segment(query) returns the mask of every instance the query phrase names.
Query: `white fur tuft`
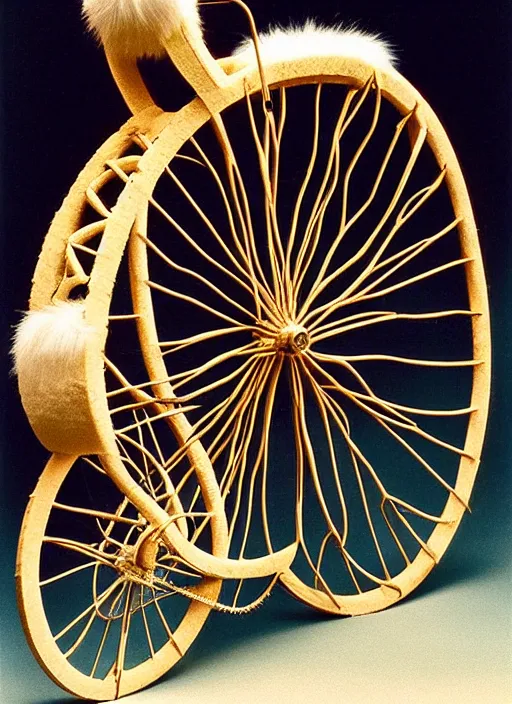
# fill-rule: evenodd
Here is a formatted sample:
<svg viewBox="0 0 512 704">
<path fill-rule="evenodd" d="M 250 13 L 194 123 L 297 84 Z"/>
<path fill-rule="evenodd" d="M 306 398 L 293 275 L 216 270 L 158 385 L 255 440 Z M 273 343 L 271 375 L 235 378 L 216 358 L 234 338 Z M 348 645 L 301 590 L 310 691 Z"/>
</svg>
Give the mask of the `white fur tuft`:
<svg viewBox="0 0 512 704">
<path fill-rule="evenodd" d="M 12 351 L 15 372 L 19 377 L 23 376 L 24 382 L 39 385 L 52 378 L 65 376 L 67 369 L 72 367 L 75 360 L 83 354 L 93 329 L 85 323 L 84 316 L 85 307 L 83 301 L 69 301 L 49 305 L 42 309 L 26 313 L 17 327 L 14 337 Z"/>
<path fill-rule="evenodd" d="M 262 58 L 269 62 L 318 56 L 342 56 L 361 60 L 376 68 L 388 69 L 397 61 L 390 44 L 378 35 L 369 34 L 354 27 L 345 27 L 341 25 L 329 27 L 317 23 L 313 20 L 309 20 L 302 26 L 292 26 L 288 28 L 276 26 L 259 35 Z M 256 59 L 252 39 L 246 39 L 232 54 L 239 59 L 244 59 L 250 64 Z"/>
<path fill-rule="evenodd" d="M 196 0 L 83 0 L 83 15 L 89 29 L 108 48 L 120 54 L 136 58 L 143 57 L 158 57 L 164 55 L 163 40 L 179 28 L 182 23 L 186 23 L 200 31 L 200 19 Z"/>
</svg>

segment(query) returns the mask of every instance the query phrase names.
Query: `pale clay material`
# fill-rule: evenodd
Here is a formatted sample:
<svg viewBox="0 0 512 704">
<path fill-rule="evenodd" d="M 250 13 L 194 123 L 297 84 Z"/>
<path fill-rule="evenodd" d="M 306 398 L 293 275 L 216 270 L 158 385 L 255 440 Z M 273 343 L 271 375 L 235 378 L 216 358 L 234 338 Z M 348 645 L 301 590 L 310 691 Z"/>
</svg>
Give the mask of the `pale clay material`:
<svg viewBox="0 0 512 704">
<path fill-rule="evenodd" d="M 441 124 L 422 96 L 389 65 L 393 58 L 380 46 L 355 57 L 344 53 L 337 29 L 328 53 L 298 53 L 296 32 L 278 40 L 283 49 L 260 49 L 260 66 L 246 64 L 242 54 L 215 62 L 202 40 L 195 21 L 196 3 L 166 3 L 165 28 L 152 43 L 116 30 L 111 9 L 104 15 L 105 3 L 88 0 L 89 21 L 100 19 L 95 31 L 102 34 L 110 67 L 120 90 L 135 116 L 104 144 L 83 170 L 50 227 L 35 273 L 29 309 L 38 311 L 67 298 L 74 282 L 83 283 L 72 249 L 85 246 L 98 233 L 102 237 L 88 281 L 89 292 L 84 304 L 85 330 L 77 320 L 78 337 L 87 343 L 68 385 L 57 374 L 48 379 L 45 388 L 36 388 L 24 370 L 24 352 L 18 361 L 20 390 L 27 414 L 37 435 L 54 454 L 31 497 L 22 528 L 16 569 L 18 598 L 25 631 L 34 654 L 49 676 L 60 686 L 81 697 L 98 700 L 115 699 L 148 685 L 174 665 L 193 642 L 212 607 L 222 608 L 218 601 L 222 581 L 274 574 L 269 590 L 277 578 L 298 599 L 320 610 L 339 615 L 367 614 L 393 605 L 417 587 L 439 561 L 453 538 L 467 507 L 479 463 L 488 410 L 490 371 L 490 335 L 485 278 L 470 201 L 457 159 Z M 184 144 L 209 120 L 213 123 L 229 170 L 233 170 L 234 159 L 223 120 L 223 111 L 259 91 L 269 100 L 269 89 L 325 82 L 350 85 L 351 94 L 377 84 L 382 98 L 392 104 L 408 128 L 413 158 L 424 144 L 433 155 L 450 195 L 464 263 L 473 337 L 473 383 L 470 414 L 455 487 L 449 492 L 442 515 L 416 556 L 393 579 L 379 580 L 369 590 L 351 594 L 332 594 L 319 585 L 310 588 L 290 568 L 301 537 L 285 549 L 253 560 L 228 559 L 228 527 L 223 498 L 211 459 L 200 440 L 192 438 L 186 408 L 172 407 L 173 387 L 163 380 L 166 371 L 158 341 L 145 260 L 149 240 L 145 228 L 148 204 L 159 177 Z M 190 606 L 177 628 L 154 656 L 126 670 L 124 656 L 130 613 L 126 609 L 115 663 L 103 680 L 78 670 L 64 654 L 46 618 L 40 583 L 40 566 L 47 527 L 60 487 L 80 454 L 100 454 L 103 470 L 148 524 L 140 543 L 144 571 L 152 571 L 152 545 L 160 544 L 204 576 L 195 594 L 189 592 Z M 130 473 L 121 456 L 108 403 L 104 367 L 115 374 L 134 404 L 145 404 L 156 418 L 163 418 L 178 441 L 186 449 L 211 525 L 211 552 L 197 548 L 180 526 L 179 497 L 165 511 Z M 132 299 L 141 350 L 151 383 L 151 393 L 130 384 L 105 356 L 105 342 L 111 325 L 110 305 L 122 256 L 128 242 Z M 175 113 L 163 113 L 155 105 L 138 72 L 134 54 L 156 54 L 160 42 L 199 97 Z M 97 197 L 102 182 L 114 174 L 125 182 L 113 218 Z M 124 21 L 142 8 L 163 8 L 162 2 L 117 4 Z M 93 205 L 101 217 L 92 229 L 80 221 L 85 204 Z M 147 151 L 136 162 L 123 156 L 134 140 Z M 262 157 L 262 177 L 269 194 L 267 207 L 272 208 L 272 185 Z M 20 348 L 33 337 L 27 322 Z M 298 379 L 293 382 L 296 398 L 300 400 Z M 234 0 L 246 13 L 248 8 L 239 0 Z M 27 370 L 34 365 L 28 352 Z M 266 47 L 278 41 L 271 36 Z"/>
<path fill-rule="evenodd" d="M 165 55 L 163 40 L 177 30 L 183 22 L 196 29 L 200 34 L 200 19 L 196 0 L 83 0 L 83 14 L 89 28 L 101 43 L 109 46 L 111 50 L 124 56 L 137 57 L 159 57 Z"/>
<path fill-rule="evenodd" d="M 346 27 L 339 25 L 330 27 L 316 22 L 310 18 L 304 25 L 293 25 L 289 27 L 274 26 L 259 34 L 260 48 L 261 55 L 264 61 L 271 62 L 321 56 L 337 55 L 360 60 L 377 68 L 388 68 L 396 65 L 397 59 L 390 44 L 378 35 L 370 34 L 355 27 Z M 256 57 L 252 40 L 248 38 L 233 51 L 233 56 L 247 63 L 253 63 Z"/>
</svg>

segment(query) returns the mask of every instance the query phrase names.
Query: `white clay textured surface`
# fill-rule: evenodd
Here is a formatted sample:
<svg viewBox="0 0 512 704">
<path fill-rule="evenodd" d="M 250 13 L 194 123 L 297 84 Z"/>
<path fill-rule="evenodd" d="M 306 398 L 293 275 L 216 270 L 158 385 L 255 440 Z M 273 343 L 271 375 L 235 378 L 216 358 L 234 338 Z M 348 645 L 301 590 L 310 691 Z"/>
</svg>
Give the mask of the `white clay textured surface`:
<svg viewBox="0 0 512 704">
<path fill-rule="evenodd" d="M 356 28 L 339 25 L 329 27 L 309 20 L 303 25 L 293 25 L 287 28 L 279 26 L 272 27 L 259 35 L 261 53 L 264 61 L 269 62 L 319 56 L 343 55 L 349 58 L 359 59 L 377 68 L 388 68 L 396 64 L 396 58 L 390 44 L 378 35 L 370 34 Z M 248 64 L 256 59 L 251 39 L 247 39 L 234 50 L 234 56 L 246 58 Z"/>
<path fill-rule="evenodd" d="M 166 54 L 161 41 L 176 31 L 183 22 L 200 31 L 200 20 L 196 0 L 83 0 L 83 15 L 89 29 L 110 50 L 122 55 L 133 57 L 158 57 Z"/>
</svg>

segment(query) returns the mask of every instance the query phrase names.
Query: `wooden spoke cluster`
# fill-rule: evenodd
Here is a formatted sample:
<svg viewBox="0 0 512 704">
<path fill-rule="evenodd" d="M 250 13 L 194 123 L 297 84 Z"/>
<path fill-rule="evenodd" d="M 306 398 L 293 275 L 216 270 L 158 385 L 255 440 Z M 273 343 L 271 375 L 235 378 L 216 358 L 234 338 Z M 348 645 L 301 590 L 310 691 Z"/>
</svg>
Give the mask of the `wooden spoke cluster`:
<svg viewBox="0 0 512 704">
<path fill-rule="evenodd" d="M 467 427 L 480 408 L 472 393 L 472 379 L 485 360 L 474 355 L 472 323 L 486 313 L 466 294 L 467 268 L 476 260 L 458 238 L 464 215 L 450 203 L 446 164 L 435 162 L 428 142 L 432 137 L 417 105 L 402 117 L 386 102 L 377 75 L 373 74 L 358 88 L 319 82 L 311 86 L 273 87 L 271 112 L 248 94 L 223 117 L 217 116 L 188 140 L 170 163 L 165 165 L 151 195 L 139 213 L 129 245 L 130 271 L 134 310 L 144 324 L 138 327 L 143 356 L 157 396 L 177 395 L 192 423 L 190 438 L 201 440 L 215 469 L 227 513 L 231 556 L 243 559 L 258 544 L 273 552 L 285 538 L 299 542 L 297 560 L 282 580 L 300 599 L 333 613 L 358 613 L 382 607 L 404 596 L 414 585 L 416 569 L 428 572 L 441 556 L 435 535 L 454 530 L 469 503 L 469 484 L 456 479 L 459 466 L 476 466 L 477 458 L 465 442 Z M 285 520 L 272 495 L 278 482 L 289 512 Z M 181 447 L 164 462 L 171 477 L 184 454 Z M 299 113 L 310 132 L 290 120 Z M 286 444 L 286 452 L 278 452 L 279 439 Z M 243 144 L 236 136 L 246 125 Z M 194 477 L 192 467 L 180 480 Z M 243 585 L 234 590 L 234 606 Z"/>
</svg>

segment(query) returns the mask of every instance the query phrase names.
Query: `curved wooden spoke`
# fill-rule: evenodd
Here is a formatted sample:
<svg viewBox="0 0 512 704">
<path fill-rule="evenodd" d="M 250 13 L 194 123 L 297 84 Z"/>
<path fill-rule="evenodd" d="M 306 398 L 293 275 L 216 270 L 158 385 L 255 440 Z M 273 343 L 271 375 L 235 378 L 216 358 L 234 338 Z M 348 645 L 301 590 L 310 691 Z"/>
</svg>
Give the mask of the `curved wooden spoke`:
<svg viewBox="0 0 512 704">
<path fill-rule="evenodd" d="M 441 440 L 420 428 L 416 423 L 412 422 L 405 423 L 400 420 L 386 416 L 369 406 L 360 399 L 362 397 L 369 401 L 377 402 L 375 398 L 371 397 L 365 397 L 357 392 L 353 392 L 343 386 L 330 374 L 313 359 L 312 355 L 308 355 L 308 360 L 312 366 L 324 376 L 337 390 L 356 404 L 360 408 L 373 417 L 403 428 L 420 436 L 427 440 L 456 454 L 472 458 L 471 455 L 464 450 Z"/>
<path fill-rule="evenodd" d="M 339 173 L 340 140 L 346 128 L 357 113 L 367 96 L 374 77 L 370 77 L 363 89 L 360 97 L 350 114 L 350 107 L 358 91 L 354 89 L 348 90 L 332 135 L 330 150 L 323 179 L 321 184 L 306 227 L 305 234 L 296 258 L 292 280 L 294 291 L 295 300 L 297 299 L 303 280 L 314 256 L 321 232 L 317 226 L 320 216 L 325 212 L 337 185 Z"/>
<path fill-rule="evenodd" d="M 252 223 L 253 222 L 250 207 L 249 200 L 243 179 L 223 121 L 220 115 L 214 115 L 211 121 L 218 141 L 224 153 L 226 169 L 231 193 L 243 235 L 246 257 L 254 287 L 255 298 L 258 314 L 260 310 L 260 294 L 273 303 L 272 307 L 276 312 L 275 298 L 264 272 L 258 255 Z M 261 287 L 265 290 L 265 294 L 261 294 Z"/>
<path fill-rule="evenodd" d="M 328 251 L 326 256 L 323 261 L 317 276 L 311 288 L 310 301 L 314 299 L 315 293 L 318 289 L 323 290 L 329 281 L 325 276 L 333 257 L 346 233 L 347 229 L 347 219 L 348 203 L 350 180 L 360 158 L 370 141 L 375 132 L 380 115 L 381 101 L 381 92 L 377 81 L 375 78 L 375 106 L 372 121 L 369 129 L 362 141 L 346 170 L 343 181 L 342 196 L 342 207 L 340 224 L 337 235 Z"/>
<path fill-rule="evenodd" d="M 193 270 L 179 264 L 173 260 L 167 255 L 147 237 L 140 233 L 136 235 L 153 251 L 158 255 L 158 257 L 172 268 L 185 274 L 201 282 L 225 301 L 232 305 L 248 317 L 257 320 L 260 318 L 255 313 L 250 311 L 225 293 L 204 276 Z M 249 286 L 243 285 L 251 294 L 252 292 Z"/>
<path fill-rule="evenodd" d="M 292 393 L 294 401 L 293 408 L 293 418 L 296 449 L 296 468 L 297 472 L 296 487 L 296 511 L 295 516 L 297 539 L 309 566 L 317 580 L 336 608 L 340 608 L 335 596 L 327 583 L 321 574 L 317 569 L 312 559 L 305 540 L 303 521 L 304 492 L 305 472 L 305 452 L 301 427 L 300 409 L 303 398 L 303 390 L 299 373 L 295 362 L 292 358 L 291 371 L 291 379 Z"/>
<path fill-rule="evenodd" d="M 312 146 L 311 154 L 305 176 L 300 188 L 293 213 L 286 253 L 285 269 L 287 281 L 291 281 L 291 259 L 294 246 L 303 200 L 311 179 L 316 163 L 318 153 L 320 118 L 320 107 L 321 101 L 322 83 L 319 83 L 316 88 L 314 112 L 314 122 Z M 296 306 L 295 304 L 292 312 L 295 317 L 296 311 Z"/>
<path fill-rule="evenodd" d="M 124 579 L 118 578 L 107 588 L 99 595 L 94 595 L 94 599 L 92 603 L 76 617 L 71 621 L 60 631 L 53 637 L 56 642 L 59 640 L 70 631 L 82 620 L 93 611 L 95 616 L 98 610 L 114 592 L 116 588 L 122 584 Z"/>
<path fill-rule="evenodd" d="M 435 523 L 448 523 L 441 518 L 424 512 L 408 503 L 396 498 L 388 492 L 374 467 L 362 452 L 350 435 L 348 428 L 348 420 L 345 413 L 341 407 L 316 381 L 309 370 L 304 366 L 305 370 L 312 382 L 323 396 L 327 406 L 332 412 L 338 427 L 341 431 L 349 448 L 353 461 L 354 470 L 358 479 L 362 496 L 364 492 L 364 487 L 358 465 L 358 459 L 366 467 L 382 497 L 381 512 L 384 516 L 384 504 L 388 503 L 401 518 L 400 519 L 415 538 L 422 549 L 435 559 L 431 550 L 412 528 L 408 522 L 396 507 L 396 503 L 419 516 Z M 368 503 L 364 494 L 363 502 L 367 519 L 376 549 L 387 576 L 388 572 L 384 562 L 379 542 L 373 526 Z M 399 542 L 395 532 L 390 530 L 395 542 Z M 355 564 L 353 560 L 347 556 L 357 569 L 361 569 L 360 565 Z M 393 587 L 388 578 L 385 582 L 389 586 Z M 386 525 L 390 528 L 390 523 L 386 519 Z M 405 551 L 402 544 L 400 551 Z M 371 578 L 376 578 L 373 574 Z"/>
<path fill-rule="evenodd" d="M 305 325 L 312 315 L 325 310 L 324 305 L 314 310 L 309 310 L 313 301 L 326 286 L 364 256 L 372 246 L 394 211 L 402 195 L 417 161 L 426 137 L 426 129 L 422 127 L 418 131 L 409 159 L 405 167 L 400 180 L 387 209 L 372 233 L 365 241 L 357 252 L 332 274 L 327 277 L 321 287 L 319 285 L 315 292 L 310 291 L 298 315 L 298 321 Z M 384 249 L 379 248 L 379 257 L 393 237 L 395 233 L 393 229 L 386 239 Z M 398 218 L 394 227 L 398 229 L 406 221 Z M 402 209 L 401 214 L 405 211 Z M 413 213 L 409 213 L 408 217 Z"/>
<path fill-rule="evenodd" d="M 349 316 L 323 325 L 318 328 L 314 323 L 309 329 L 312 334 L 310 340 L 311 344 L 348 331 L 354 329 L 381 322 L 386 322 L 396 320 L 410 320 L 415 321 L 435 319 L 453 316 L 473 316 L 477 314 L 469 310 L 457 309 L 452 310 L 445 310 L 419 314 L 409 313 L 397 313 L 393 311 L 370 311 Z M 372 318 L 369 320 L 363 320 L 366 318 Z M 361 322 L 355 323 L 356 320 Z"/>
<path fill-rule="evenodd" d="M 225 399 L 223 399 L 211 409 L 196 423 L 192 427 L 190 436 L 185 442 L 165 463 L 165 469 L 170 470 L 180 461 L 192 443 L 203 437 L 222 417 L 227 412 L 238 396 L 250 377 L 255 368 L 260 362 L 260 358 L 254 358 L 248 368 L 248 370 L 244 375 L 231 395 Z M 267 363 L 268 360 L 264 360 L 263 364 Z"/>
<path fill-rule="evenodd" d="M 414 366 L 435 367 L 454 367 L 477 366 L 482 362 L 479 360 L 457 360 L 453 361 L 433 360 L 426 360 L 382 354 L 370 354 L 366 355 L 323 355 L 335 360 L 337 357 L 342 360 L 347 361 L 385 361 L 401 363 Z"/>
<path fill-rule="evenodd" d="M 152 281 L 145 281 L 146 285 L 167 295 L 174 297 L 192 304 L 209 312 L 213 315 L 231 323 L 238 328 L 243 328 L 244 324 L 237 320 L 227 315 L 192 296 L 186 295 L 157 283 Z"/>
</svg>

